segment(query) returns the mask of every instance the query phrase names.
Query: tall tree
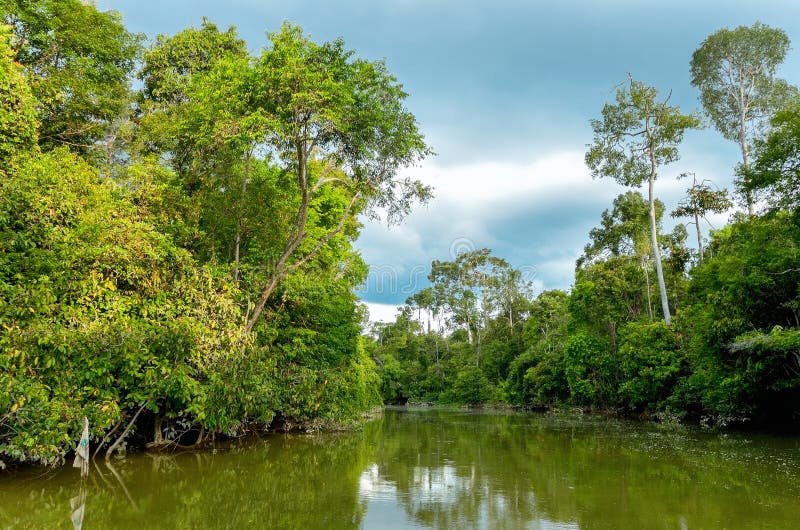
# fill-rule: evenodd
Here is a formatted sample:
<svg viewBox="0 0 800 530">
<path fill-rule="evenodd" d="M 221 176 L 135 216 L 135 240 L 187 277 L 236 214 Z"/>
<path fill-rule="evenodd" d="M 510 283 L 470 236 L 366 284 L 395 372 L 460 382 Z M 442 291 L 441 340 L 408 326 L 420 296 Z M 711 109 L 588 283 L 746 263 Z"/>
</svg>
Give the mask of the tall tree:
<svg viewBox="0 0 800 530">
<path fill-rule="evenodd" d="M 649 257 L 652 253 L 652 244 L 649 237 L 649 205 L 639 192 L 629 191 L 614 199 L 612 211 L 604 210 L 601 217 L 601 226 L 592 229 L 589 234 L 591 242 L 584 247 L 584 253 L 577 261 L 576 265 L 578 269 L 593 265 L 600 259 L 616 258 L 625 256 L 636 257 L 644 274 L 648 315 L 652 320 L 653 314 L 651 300 Z M 663 203 L 656 198 L 655 203 L 657 229 L 661 231 L 661 220 L 664 209 Z"/>
<path fill-rule="evenodd" d="M 445 297 L 444 303 L 453 324 L 465 326 L 470 341 L 475 349 L 475 359 L 476 367 L 480 365 L 482 341 L 484 329 L 489 318 L 499 309 L 507 315 L 505 306 L 511 304 L 516 297 L 511 291 L 521 292 L 527 289 L 519 272 L 513 270 L 504 259 L 493 256 L 489 249 L 478 249 L 459 254 L 454 261 L 436 261 L 432 263 L 429 279 L 434 285 L 434 291 L 444 293 Z M 503 285 L 503 280 L 518 283 L 516 289 Z M 513 315 L 511 321 L 513 325 Z"/>
<path fill-rule="evenodd" d="M 756 143 L 756 153 L 755 160 L 747 181 L 752 188 L 768 191 L 767 201 L 770 207 L 800 210 L 800 102 L 778 112 L 772 120 L 772 129 L 765 140 Z"/>
<path fill-rule="evenodd" d="M 231 116 L 240 115 L 243 102 L 232 99 L 243 94 L 232 94 L 241 84 L 229 79 L 221 79 L 223 71 L 205 82 L 195 79 L 209 72 L 223 60 L 246 62 L 249 58 L 245 44 L 232 27 L 222 33 L 215 24 L 204 19 L 200 28 L 188 28 L 172 36 L 159 35 L 154 45 L 144 52 L 142 67 L 138 75 L 143 84 L 138 103 L 139 125 L 138 135 L 143 151 L 160 153 L 178 174 L 188 192 L 193 194 L 201 185 L 201 181 L 211 166 L 218 170 L 223 158 L 219 150 L 220 144 L 227 147 L 228 134 L 222 140 L 209 129 L 222 120 L 216 111 L 222 106 Z M 212 81 L 223 82 L 215 87 L 222 93 L 210 94 L 207 88 Z M 202 100 L 194 103 L 191 98 Z"/>
<path fill-rule="evenodd" d="M 354 52 L 346 50 L 341 39 L 321 44 L 314 43 L 296 26 L 285 24 L 279 32 L 270 35 L 270 48 L 264 51 L 254 67 L 259 78 L 263 80 L 260 105 L 266 112 L 269 127 L 265 132 L 264 142 L 271 147 L 276 159 L 294 175 L 299 202 L 292 228 L 283 249 L 275 260 L 269 276 L 260 287 L 260 292 L 244 328 L 250 332 L 258 320 L 269 298 L 283 279 L 309 261 L 344 228 L 346 222 L 358 209 L 374 214 L 384 210 L 390 222 L 398 220 L 408 213 L 414 201 L 429 199 L 430 189 L 418 181 L 398 177 L 398 170 L 416 163 L 430 153 L 413 115 L 402 106 L 407 95 L 383 62 L 372 62 L 354 57 Z M 325 186 L 340 186 L 349 192 L 350 198 L 336 225 L 325 232 L 311 236 L 307 230 L 310 206 Z M 320 162 L 320 171 L 313 171 L 314 160 Z"/>
<path fill-rule="evenodd" d="M 732 204 L 725 189 L 719 190 L 713 189 L 708 181 L 704 180 L 698 183 L 695 173 L 691 173 L 693 181 L 691 186 L 687 191 L 687 196 L 672 213 L 672 217 L 693 217 L 697 236 L 698 248 L 698 261 L 702 263 L 704 253 L 700 223 L 701 218 L 705 219 L 708 213 L 721 213 L 729 209 Z M 686 177 L 689 173 L 684 173 L 680 177 Z"/>
<path fill-rule="evenodd" d="M 12 45 L 15 60 L 22 64 L 30 81 L 32 91 L 37 100 L 41 126 L 39 136 L 40 143 L 45 147 L 65 144 L 82 151 L 95 147 L 97 142 L 104 139 L 113 121 L 126 113 L 130 99 L 129 77 L 140 49 L 141 36 L 131 33 L 122 25 L 120 15 L 115 12 L 101 12 L 91 3 L 74 0 L 0 0 L 0 16 L 5 23 L 10 25 L 14 34 Z"/>
<path fill-rule="evenodd" d="M 616 104 L 606 104 L 602 111 L 602 119 L 590 121 L 594 132 L 594 140 L 586 154 L 585 160 L 592 173 L 593 178 L 612 178 L 622 185 L 638 187 L 647 181 L 648 187 L 651 244 L 657 273 L 662 309 L 665 321 L 669 326 L 671 319 L 658 241 L 656 206 L 654 187 L 659 167 L 678 160 L 678 147 L 686 130 L 700 126 L 697 116 L 681 114 L 679 107 L 668 105 L 669 97 L 659 102 L 657 90 L 629 76 L 627 86 L 618 90 L 616 96 Z"/>
<path fill-rule="evenodd" d="M 38 123 L 36 119 L 35 104 L 30 88 L 23 75 L 20 67 L 12 59 L 12 51 L 10 47 L 10 32 L 7 27 L 0 26 L 0 164 L 6 167 L 6 160 L 13 154 L 30 148 L 36 143 Z"/>
<path fill-rule="evenodd" d="M 704 108 L 715 127 L 726 139 L 737 142 L 741 150 L 744 180 L 740 184 L 740 189 L 745 198 L 749 215 L 754 215 L 754 199 L 753 188 L 747 185 L 747 177 L 750 164 L 750 155 L 753 139 L 769 118 L 796 90 L 784 81 L 775 77 L 776 68 L 784 61 L 790 42 L 784 31 L 758 22 L 751 26 L 740 26 L 732 30 L 722 29 L 709 36 L 693 54 L 691 62 L 691 83 L 700 90 L 700 98 Z"/>
</svg>

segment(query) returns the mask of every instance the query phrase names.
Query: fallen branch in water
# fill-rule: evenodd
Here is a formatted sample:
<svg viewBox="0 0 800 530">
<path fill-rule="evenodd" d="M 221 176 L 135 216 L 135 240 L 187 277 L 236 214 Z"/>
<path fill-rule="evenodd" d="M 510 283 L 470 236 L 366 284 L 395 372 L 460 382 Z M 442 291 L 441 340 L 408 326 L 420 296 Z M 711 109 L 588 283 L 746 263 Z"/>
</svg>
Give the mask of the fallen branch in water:
<svg viewBox="0 0 800 530">
<path fill-rule="evenodd" d="M 91 458 L 94 459 L 100 451 L 102 447 L 118 429 L 122 424 L 123 420 L 121 419 L 103 438 L 99 444 L 98 444 L 96 449 Z"/>
<path fill-rule="evenodd" d="M 128 434 L 130 431 L 139 415 L 144 409 L 148 403 L 144 402 L 128 424 L 123 432 L 116 440 L 108 450 L 105 455 L 105 460 L 108 461 L 113 453 Z"/>
</svg>

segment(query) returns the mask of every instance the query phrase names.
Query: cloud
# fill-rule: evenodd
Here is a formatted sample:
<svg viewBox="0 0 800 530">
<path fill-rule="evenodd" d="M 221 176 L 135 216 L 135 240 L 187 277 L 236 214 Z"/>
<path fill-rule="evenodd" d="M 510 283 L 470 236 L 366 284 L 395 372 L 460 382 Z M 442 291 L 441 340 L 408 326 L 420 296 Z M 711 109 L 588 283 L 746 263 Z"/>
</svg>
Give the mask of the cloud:
<svg viewBox="0 0 800 530">
<path fill-rule="evenodd" d="M 583 161 L 583 152 L 562 150 L 543 155 L 528 163 L 506 162 L 482 162 L 454 166 L 437 164 L 436 159 L 408 171 L 409 175 L 435 187 L 435 197 L 428 205 L 418 208 L 399 226 L 389 227 L 369 221 L 356 244 L 372 269 L 367 284 L 360 293 L 364 300 L 394 307 L 403 303 L 407 297 L 428 284 L 426 277 L 432 260 L 452 260 L 458 251 L 489 247 L 494 254 L 523 269 L 538 291 L 554 288 L 568 289 L 574 280 L 574 264 L 588 239 L 588 231 L 599 224 L 601 212 L 610 207 L 615 197 L 628 189 L 611 180 L 593 180 Z M 710 179 L 721 187 L 731 185 L 730 161 L 697 147 L 687 149 L 683 161 L 661 169 L 655 193 L 671 211 L 683 197 L 690 181 L 677 179 L 677 175 L 688 170 L 695 170 L 699 177 Z M 667 216 L 663 219 L 665 231 L 669 231 L 681 221 Z M 719 228 L 728 217 L 728 212 L 709 219 Z M 692 246 L 696 239 L 693 235 L 687 242 Z M 703 230 L 707 235 L 708 225 L 703 222 Z M 640 190 L 646 198 L 647 189 Z"/>
<path fill-rule="evenodd" d="M 461 249 L 492 248 L 496 255 L 509 259 L 515 267 L 546 271 L 546 277 L 537 272 L 535 278 L 541 285 L 565 287 L 571 277 L 572 266 L 557 274 L 552 263 L 572 263 L 582 247 L 581 238 L 618 191 L 615 183 L 592 180 L 583 162 L 583 152 L 559 151 L 542 157 L 528 164 L 491 162 L 454 166 L 440 166 L 433 162 L 409 171 L 410 175 L 434 186 L 436 197 L 430 204 L 414 211 L 401 226 L 387 227 L 378 223 L 367 223 L 357 245 L 372 268 L 370 278 L 361 295 L 368 301 L 398 304 L 425 284 L 431 260 L 452 260 Z"/>
<path fill-rule="evenodd" d="M 397 309 L 397 305 L 371 302 L 364 302 L 369 312 L 369 320 L 372 322 L 392 322 L 395 320 L 398 313 Z"/>
</svg>

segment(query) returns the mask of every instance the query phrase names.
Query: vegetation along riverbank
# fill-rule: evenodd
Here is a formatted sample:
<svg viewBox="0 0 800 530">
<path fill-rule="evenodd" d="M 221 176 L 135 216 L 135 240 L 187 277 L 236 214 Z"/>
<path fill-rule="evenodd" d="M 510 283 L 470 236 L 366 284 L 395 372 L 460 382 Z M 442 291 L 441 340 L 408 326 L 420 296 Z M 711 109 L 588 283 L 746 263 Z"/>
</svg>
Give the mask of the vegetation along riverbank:
<svg viewBox="0 0 800 530">
<path fill-rule="evenodd" d="M 669 87 L 652 87 L 630 76 L 591 123 L 594 136 L 585 157 L 594 178 L 610 178 L 629 188 L 602 215 L 576 265 L 572 289 L 535 293 L 527 275 L 487 249 L 470 250 L 430 265 L 427 287 L 410 296 L 395 322 L 371 325 L 355 292 L 369 269 L 354 246 L 363 219 L 378 217 L 395 224 L 432 197 L 433 189 L 404 172 L 433 154 L 414 115 L 404 106 L 408 95 L 384 62 L 363 59 L 340 39 L 320 43 L 289 22 L 269 33 L 258 52 L 250 52 L 235 28 L 221 29 L 211 22 L 150 40 L 125 28 L 120 15 L 78 0 L 0 1 L 0 467 L 17 461 L 56 466 L 76 446 L 87 417 L 93 451 L 195 444 L 252 430 L 310 428 L 347 424 L 385 402 L 488 403 L 528 407 L 581 407 L 723 425 L 796 426 L 800 423 L 800 101 L 797 89 L 774 75 L 790 48 L 784 31 L 760 24 L 713 33 L 687 61 L 706 116 L 685 112 L 670 103 Z M 670 212 L 658 198 L 658 177 L 665 165 L 678 161 L 682 136 L 704 120 L 741 148 L 737 188 L 730 193 L 695 175 L 681 204 Z M 743 205 L 726 226 L 705 235 L 704 216 L 730 210 L 735 202 Z M 689 249 L 684 225 L 664 234 L 664 215 L 692 221 L 700 250 Z"/>
</svg>

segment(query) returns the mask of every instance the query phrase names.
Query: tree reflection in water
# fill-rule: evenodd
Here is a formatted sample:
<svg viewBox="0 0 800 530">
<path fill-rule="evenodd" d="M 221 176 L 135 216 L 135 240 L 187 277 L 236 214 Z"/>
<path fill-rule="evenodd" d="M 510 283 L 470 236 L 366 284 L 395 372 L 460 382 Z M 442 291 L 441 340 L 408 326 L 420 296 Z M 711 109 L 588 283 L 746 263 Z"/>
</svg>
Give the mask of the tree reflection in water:
<svg viewBox="0 0 800 530">
<path fill-rule="evenodd" d="M 291 529 L 420 528 L 582 528 L 795 528 L 800 516 L 800 448 L 799 438 L 706 433 L 691 429 L 585 417 L 436 410 L 390 410 L 357 432 L 307 436 L 274 436 L 195 453 L 132 455 L 113 464 L 113 470 L 93 466 L 87 485 L 84 528 L 287 528 Z M 0 475 L 0 528 L 72 528 L 70 501 L 78 492 L 72 468 L 66 468 L 43 475 L 41 469 L 18 470 Z"/>
</svg>

